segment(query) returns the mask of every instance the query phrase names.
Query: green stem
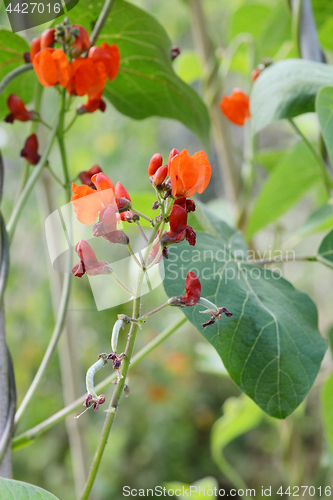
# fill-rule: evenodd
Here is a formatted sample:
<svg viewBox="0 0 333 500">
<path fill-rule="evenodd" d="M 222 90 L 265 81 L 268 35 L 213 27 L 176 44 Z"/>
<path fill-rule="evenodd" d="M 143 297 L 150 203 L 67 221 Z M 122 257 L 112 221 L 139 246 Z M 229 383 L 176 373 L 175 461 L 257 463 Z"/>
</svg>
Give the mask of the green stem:
<svg viewBox="0 0 333 500">
<path fill-rule="evenodd" d="M 115 0 L 106 0 L 106 1 L 100 14 L 95 25 L 90 37 L 90 44 L 93 45 L 96 41 L 101 31 L 114 3 L 115 3 Z"/>
<path fill-rule="evenodd" d="M 25 159 L 22 173 L 20 185 L 17 193 L 15 203 L 16 203 L 19 197 L 27 182 L 29 176 L 30 164 Z M 43 87 L 38 81 L 35 86 L 34 105 L 35 110 L 38 114 L 40 112 L 41 102 L 43 90 Z M 32 121 L 30 128 L 29 135 L 36 133 L 38 126 L 38 121 Z"/>
<path fill-rule="evenodd" d="M 136 209 L 132 207 L 131 206 L 131 210 L 138 215 L 149 222 L 150 222 L 151 225 L 154 226 L 154 223 L 152 219 Z"/>
<path fill-rule="evenodd" d="M 78 115 L 76 112 L 74 117 L 64 131 L 64 134 L 66 134 L 71 127 L 72 127 L 76 120 L 78 116 Z"/>
<path fill-rule="evenodd" d="M 72 274 L 66 273 L 64 279 L 63 288 L 58 313 L 57 319 L 52 336 L 42 361 L 36 374 L 20 406 L 15 415 L 14 424 L 16 426 L 23 414 L 25 412 L 40 384 L 44 375 L 46 369 L 56 348 L 64 326 L 68 306 L 71 284 Z"/>
<path fill-rule="evenodd" d="M 10 72 L 1 80 L 0 85 L 0 94 L 4 91 L 9 84 L 16 78 L 22 74 L 33 69 L 33 67 L 31 63 L 26 63 L 16 68 Z"/>
<path fill-rule="evenodd" d="M 292 2 L 292 37 L 294 42 L 294 46 L 296 54 L 296 57 L 301 58 L 300 37 L 300 24 L 302 4 L 302 0 L 294 0 L 294 2 Z"/>
<path fill-rule="evenodd" d="M 142 269 L 142 265 L 137 258 L 130 244 L 128 242 L 127 246 L 130 254 L 140 269 L 141 267 Z"/>
<path fill-rule="evenodd" d="M 170 305 L 169 302 L 167 302 L 165 303 L 151 311 L 145 314 L 140 318 L 137 319 L 140 319 L 138 320 L 143 319 L 156 313 L 169 306 Z"/>
<path fill-rule="evenodd" d="M 51 149 L 54 140 L 57 133 L 58 121 L 58 116 L 56 118 L 49 136 L 46 145 L 39 161 L 24 187 L 13 210 L 9 221 L 7 225 L 7 229 L 9 240 L 11 240 L 15 229 L 21 214 L 29 196 L 38 179 L 39 178 L 44 167 Z"/>
<path fill-rule="evenodd" d="M 48 170 L 57 183 L 63 188 L 66 189 L 65 185 L 62 182 L 59 178 L 53 171 L 49 165 L 48 166 Z"/>
<path fill-rule="evenodd" d="M 95 480 L 101 461 L 118 406 L 124 387 L 129 368 L 131 358 L 134 347 L 135 340 L 138 328 L 138 323 L 131 322 L 130 330 L 125 350 L 125 356 L 121 366 L 121 373 L 122 377 L 118 382 L 111 399 L 109 407 L 99 442 L 92 464 L 84 491 L 81 497 L 81 500 L 87 500 L 89 496 Z M 145 250 L 145 254 L 143 260 L 143 268 L 139 271 L 133 306 L 133 311 L 132 315 L 134 319 L 138 319 L 140 314 L 141 298 L 141 293 L 142 285 L 145 273 L 144 269 L 150 250 L 152 244 L 158 231 L 158 225 L 152 232 L 149 242 Z"/>
<path fill-rule="evenodd" d="M 64 181 L 66 192 L 66 197 L 68 202 L 70 201 L 71 195 L 70 182 L 68 170 L 68 166 L 66 153 L 64 139 L 64 125 L 66 109 L 66 89 L 63 89 L 61 103 L 61 108 L 60 112 L 58 128 L 57 132 L 57 136 L 60 152 L 62 162 L 62 166 Z"/>
<path fill-rule="evenodd" d="M 330 198 L 331 194 L 331 190 L 333 185 L 331 180 L 328 174 L 327 169 L 325 163 L 323 159 L 316 150 L 311 143 L 302 132 L 296 124 L 293 119 L 289 119 L 290 123 L 294 129 L 303 140 L 305 144 L 313 156 L 317 161 L 320 171 L 324 185 Z"/>
<path fill-rule="evenodd" d="M 35 439 L 39 437 L 55 425 L 64 419 L 73 412 L 82 408 L 82 402 L 85 400 L 86 393 L 72 403 L 36 426 L 28 430 L 13 439 L 13 448 L 14 450 L 32 443 Z M 129 371 L 135 367 L 139 363 L 157 347 L 182 326 L 187 321 L 186 316 L 182 315 L 170 325 L 162 332 L 144 347 L 132 358 L 131 363 L 129 367 Z M 117 374 L 114 372 L 109 376 L 107 377 L 95 387 L 96 392 L 99 394 L 104 392 L 106 388 L 110 386 L 117 378 Z"/>
</svg>

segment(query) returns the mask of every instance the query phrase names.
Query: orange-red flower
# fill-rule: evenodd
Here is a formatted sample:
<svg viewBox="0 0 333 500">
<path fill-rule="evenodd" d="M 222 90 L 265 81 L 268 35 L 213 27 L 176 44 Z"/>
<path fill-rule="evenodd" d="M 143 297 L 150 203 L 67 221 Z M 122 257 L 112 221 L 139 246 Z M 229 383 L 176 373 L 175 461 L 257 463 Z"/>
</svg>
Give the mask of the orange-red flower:
<svg viewBox="0 0 333 500">
<path fill-rule="evenodd" d="M 103 171 L 102 170 L 98 165 L 94 165 L 90 170 L 81 172 L 78 177 L 79 177 L 82 183 L 90 187 L 93 187 L 94 185 L 91 180 L 94 175 L 99 173 Z"/>
<path fill-rule="evenodd" d="M 170 224 L 170 230 L 162 235 L 161 240 L 161 245 L 164 247 L 174 243 L 178 243 L 182 241 L 186 238 L 190 245 L 194 246 L 196 242 L 196 234 L 193 230 L 191 226 L 187 225 L 187 213 L 186 209 L 177 204 L 174 204 L 171 210 L 169 222 Z"/>
<path fill-rule="evenodd" d="M 88 243 L 84 240 L 80 240 L 76 245 L 75 249 L 81 261 L 73 267 L 71 272 L 77 277 L 82 277 L 86 273 L 90 276 L 94 276 L 100 274 L 108 274 L 112 271 L 109 265 L 106 261 L 98 261 L 94 251 Z"/>
<path fill-rule="evenodd" d="M 70 77 L 70 66 L 66 56 L 62 49 L 45 48 L 37 53 L 33 58 L 32 63 L 39 81 L 44 87 L 53 86 L 59 83 L 63 88 L 67 87 Z"/>
<path fill-rule="evenodd" d="M 95 190 L 86 185 L 80 185 L 72 184 L 72 188 L 73 194 L 71 199 L 77 219 L 82 223 L 86 225 L 90 225 L 94 223 L 100 211 L 101 211 L 113 202 L 114 198 L 114 186 L 111 180 L 103 173 L 99 173 L 90 178 L 96 189 Z"/>
<path fill-rule="evenodd" d="M 25 107 L 24 102 L 15 94 L 11 94 L 7 100 L 7 106 L 11 112 L 4 120 L 9 123 L 13 123 L 15 119 L 23 122 L 31 120 L 35 117 L 36 113 L 32 111 L 28 111 Z"/>
<path fill-rule="evenodd" d="M 249 109 L 250 104 L 249 97 L 245 93 L 238 89 L 235 89 L 232 93 L 230 97 L 225 95 L 223 96 L 221 101 L 219 104 L 222 113 L 233 123 L 240 126 L 244 125 L 246 119 L 251 117 Z"/>
<path fill-rule="evenodd" d="M 67 89 L 70 94 L 79 95 L 79 96 L 88 95 L 90 101 L 99 101 L 95 103 L 96 108 L 93 110 L 103 108 L 103 104 L 100 103 L 102 92 L 106 83 L 107 79 L 112 80 L 116 77 L 119 69 L 120 57 L 119 51 L 116 45 L 109 46 L 105 41 L 100 47 L 94 46 L 90 48 L 87 58 L 78 58 L 73 61 L 71 65 L 71 74 Z M 93 107 L 92 103 L 88 101 L 86 106 Z"/>
<path fill-rule="evenodd" d="M 94 99 L 88 99 L 87 103 L 83 104 L 78 107 L 77 112 L 78 114 L 91 113 L 92 113 L 99 109 L 100 111 L 104 112 L 106 108 L 106 103 L 100 98 L 96 98 Z"/>
<path fill-rule="evenodd" d="M 36 134 L 31 134 L 27 139 L 24 147 L 21 151 L 21 157 L 23 157 L 32 165 L 36 165 L 40 159 L 40 155 L 38 153 L 38 142 Z"/>
<path fill-rule="evenodd" d="M 186 198 L 191 197 L 196 191 L 200 194 L 205 190 L 209 182 L 211 175 L 211 166 L 204 151 L 200 151 L 191 156 L 188 154 L 187 150 L 183 150 L 181 153 L 177 154 L 169 159 L 168 172 L 171 181 L 172 189 L 172 194 L 175 199 L 179 197 Z"/>
<path fill-rule="evenodd" d="M 185 283 L 185 287 L 186 295 L 181 297 L 181 302 L 187 306 L 193 306 L 200 300 L 201 290 L 201 284 L 199 278 L 192 272 L 188 272 Z"/>
</svg>

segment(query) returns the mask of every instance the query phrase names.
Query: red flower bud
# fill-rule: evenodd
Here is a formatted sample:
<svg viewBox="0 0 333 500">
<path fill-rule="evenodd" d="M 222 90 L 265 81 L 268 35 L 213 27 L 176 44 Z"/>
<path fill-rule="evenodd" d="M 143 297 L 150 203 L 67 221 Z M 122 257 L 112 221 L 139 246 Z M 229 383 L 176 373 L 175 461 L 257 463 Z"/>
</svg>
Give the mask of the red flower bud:
<svg viewBox="0 0 333 500">
<path fill-rule="evenodd" d="M 55 40 L 55 29 L 53 28 L 52 28 L 45 30 L 42 34 L 40 40 L 40 49 L 43 49 L 52 46 Z"/>
<path fill-rule="evenodd" d="M 131 201 L 130 195 L 123 185 L 119 182 L 118 181 L 115 187 L 115 195 L 116 199 L 119 198 L 124 198 L 130 201 Z"/>
<path fill-rule="evenodd" d="M 257 79 L 261 72 L 258 68 L 256 68 L 252 71 L 251 76 L 251 78 L 253 82 Z"/>
<path fill-rule="evenodd" d="M 81 172 L 79 175 L 80 181 L 81 179 L 82 184 L 86 185 L 90 187 L 94 187 L 94 183 L 93 185 L 91 178 L 92 180 L 93 175 L 100 173 L 102 170 L 98 165 L 94 165 L 90 170 Z"/>
<path fill-rule="evenodd" d="M 7 105 L 11 113 L 4 119 L 8 123 L 13 123 L 16 119 L 23 122 L 31 120 L 35 117 L 35 113 L 31 112 L 26 109 L 23 101 L 15 94 L 11 94 L 7 100 Z"/>
<path fill-rule="evenodd" d="M 30 46 L 30 62 L 32 62 L 35 56 L 41 49 L 41 38 L 39 37 L 33 39 Z"/>
<path fill-rule="evenodd" d="M 156 171 L 161 167 L 163 163 L 163 159 L 161 155 L 159 153 L 155 153 L 152 157 L 149 163 L 148 171 L 149 177 L 150 177 L 155 174 Z"/>
<path fill-rule="evenodd" d="M 155 174 L 154 173 L 154 177 L 153 181 L 156 186 L 160 186 L 162 184 L 166 177 L 168 173 L 168 165 L 164 165 L 160 167 L 159 167 Z"/>
<path fill-rule="evenodd" d="M 170 152 L 168 160 L 168 165 L 170 169 L 171 162 L 174 157 L 180 154 L 179 150 L 178 150 L 175 148 L 173 148 Z"/>
<path fill-rule="evenodd" d="M 102 236 L 110 242 L 115 243 L 127 245 L 129 241 L 128 237 L 124 231 L 117 230 L 117 215 L 118 211 L 115 203 L 113 202 L 100 212 L 99 217 L 99 222 L 93 226 L 93 235 L 99 237 L 97 236 Z"/>
<path fill-rule="evenodd" d="M 189 272 L 186 278 L 185 287 L 186 295 L 181 297 L 181 302 L 187 306 L 193 306 L 200 300 L 201 290 L 201 284 L 197 276 L 193 272 Z"/>
<path fill-rule="evenodd" d="M 78 57 L 83 52 L 89 49 L 90 47 L 90 42 L 89 35 L 85 28 L 80 25 L 74 24 L 71 27 L 78 28 L 79 32 L 79 34 L 76 39 L 72 47 L 72 49 L 71 53 L 74 58 Z"/>
<path fill-rule="evenodd" d="M 21 151 L 21 157 L 23 157 L 32 165 L 36 165 L 40 159 L 40 155 L 37 153 L 38 149 L 38 142 L 36 134 L 31 134 L 27 139 L 24 147 Z"/>
<path fill-rule="evenodd" d="M 251 117 L 249 109 L 250 104 L 249 97 L 245 93 L 238 89 L 235 89 L 232 93 L 230 97 L 224 95 L 219 105 L 222 113 L 233 123 L 240 126 L 244 125 L 246 119 Z"/>
</svg>

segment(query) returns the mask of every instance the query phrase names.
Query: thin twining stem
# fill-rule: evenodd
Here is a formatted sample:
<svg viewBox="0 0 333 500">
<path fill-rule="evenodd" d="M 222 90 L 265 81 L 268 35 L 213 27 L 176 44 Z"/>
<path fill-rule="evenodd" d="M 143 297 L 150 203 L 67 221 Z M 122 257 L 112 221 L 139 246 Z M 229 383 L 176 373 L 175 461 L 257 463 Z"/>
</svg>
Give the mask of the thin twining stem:
<svg viewBox="0 0 333 500">
<path fill-rule="evenodd" d="M 34 427 L 15 437 L 12 444 L 13 450 L 32 443 L 35 439 L 39 437 L 55 425 L 60 422 L 73 412 L 82 408 L 82 403 L 87 395 L 85 393 L 69 405 Z M 157 347 L 167 339 L 172 334 L 180 328 L 187 320 L 186 316 L 182 315 L 170 325 L 162 332 L 144 347 L 132 358 L 129 371 L 139 363 Z M 113 372 L 95 387 L 97 394 L 103 393 L 117 378 L 117 373 Z"/>
<path fill-rule="evenodd" d="M 133 351 L 139 323 L 131 322 L 130 329 L 124 353 L 125 356 L 122 362 L 121 369 L 121 376 L 113 393 L 109 406 L 100 438 L 93 460 L 85 487 L 80 500 L 87 500 L 89 496 L 98 472 L 101 461 L 118 407 L 120 398 L 123 392 L 128 372 Z M 152 244 L 158 231 L 159 223 L 153 230 L 146 248 L 143 259 L 143 266 L 139 273 L 134 297 L 132 317 L 138 320 L 140 311 L 142 286 L 145 273 L 145 267 Z"/>
<path fill-rule="evenodd" d="M 136 209 L 132 207 L 131 206 L 131 210 L 142 218 L 148 221 L 151 225 L 152 226 L 154 226 L 154 223 L 152 219 L 148 216 L 144 214 Z"/>
<path fill-rule="evenodd" d="M 7 225 L 7 232 L 10 240 L 11 240 L 15 229 L 24 207 L 27 200 L 42 171 L 44 167 L 51 149 L 54 140 L 57 133 L 57 130 L 59 117 L 57 116 L 54 123 L 43 152 L 39 161 L 33 171 L 20 195 L 16 204 L 13 210 L 9 221 Z"/>
<path fill-rule="evenodd" d="M 110 265 L 110 274 L 113 279 L 128 293 L 132 296 L 134 295 L 134 292 L 127 287 L 117 276 L 114 272 Z"/>
<path fill-rule="evenodd" d="M 140 221 L 136 221 L 136 224 L 140 233 L 146 242 L 148 242 L 148 239 L 142 228 L 142 227 L 139 222 Z"/>
<path fill-rule="evenodd" d="M 55 351 L 64 326 L 68 307 L 72 276 L 70 273 L 66 273 L 64 279 L 63 286 L 59 308 L 56 323 L 48 346 L 42 361 L 36 374 L 22 402 L 15 415 L 14 424 L 16 426 L 23 414 L 25 412 L 40 384 L 44 375 L 46 369 L 52 356 Z"/>
<path fill-rule="evenodd" d="M 141 270 L 142 268 L 142 263 L 140 263 L 140 262 L 136 256 L 129 242 L 127 245 L 127 246 L 130 254 L 133 258 L 136 263 Z"/>
</svg>

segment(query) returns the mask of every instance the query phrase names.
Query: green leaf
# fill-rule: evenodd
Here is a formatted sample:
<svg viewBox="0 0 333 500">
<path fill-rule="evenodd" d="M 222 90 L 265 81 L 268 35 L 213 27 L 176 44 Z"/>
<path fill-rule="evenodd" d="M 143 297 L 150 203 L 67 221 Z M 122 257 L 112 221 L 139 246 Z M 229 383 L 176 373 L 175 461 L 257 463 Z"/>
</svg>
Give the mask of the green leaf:
<svg viewBox="0 0 333 500">
<path fill-rule="evenodd" d="M 328 379 L 323 386 L 321 397 L 322 401 L 322 415 L 325 433 L 328 441 L 331 453 L 333 456 L 333 373 Z"/>
<path fill-rule="evenodd" d="M 135 119 L 142 119 L 152 116 L 172 118 L 181 122 L 201 138 L 204 144 L 208 144 L 210 123 L 207 108 L 197 93 L 177 76 L 173 70 L 171 58 L 171 42 L 166 32 L 156 19 L 138 7 L 123 0 L 117 0 L 98 39 L 98 43 L 105 41 L 110 44 L 117 43 L 121 56 L 121 65 L 119 73 L 115 80 L 107 83 L 103 95 L 122 113 Z M 70 18 L 90 30 L 92 25 L 96 20 L 100 11 L 100 3 L 87 0 L 80 0 L 79 4 L 70 12 Z"/>
<path fill-rule="evenodd" d="M 264 415 L 258 406 L 249 398 L 244 394 L 237 398 L 233 397 L 227 399 L 223 406 L 223 416 L 218 419 L 213 425 L 211 433 L 211 453 L 214 460 L 218 466 L 228 479 L 237 487 L 243 488 L 242 480 L 236 471 L 231 468 L 224 455 L 224 449 L 231 441 L 245 433 L 257 427 L 260 423 Z"/>
<path fill-rule="evenodd" d="M 246 237 L 249 239 L 258 231 L 276 220 L 291 208 L 303 197 L 305 193 L 317 183 L 321 183 L 321 178 L 318 167 L 317 161 L 303 142 L 300 142 L 275 166 L 267 180 L 263 185 L 250 214 L 246 229 Z"/>
<path fill-rule="evenodd" d="M 291 59 L 275 63 L 265 69 L 255 83 L 251 95 L 251 113 L 253 120 L 253 130 L 255 134 L 266 126 L 281 119 L 288 118 L 292 118 L 301 114 L 315 111 L 315 101 L 316 95 L 320 88 L 326 85 L 330 85 L 333 80 L 333 67 L 326 64 L 313 62 L 297 59 Z"/>
<path fill-rule="evenodd" d="M 24 482 L 8 479 L 0 478 L 0 494 L 1 500 L 59 500 L 54 495 L 41 488 Z"/>
<path fill-rule="evenodd" d="M 23 54 L 30 51 L 29 45 L 27 43 L 23 38 L 5 29 L 0 29 L 0 81 L 10 72 L 19 66 L 24 65 Z M 0 96 L 0 120 L 10 113 L 7 106 L 7 98 L 12 93 L 16 93 L 25 103 L 29 103 L 33 99 L 34 85 L 37 81 L 34 72 L 30 71 L 21 75 L 9 84 Z"/>
<path fill-rule="evenodd" d="M 273 169 L 287 153 L 287 150 L 283 149 L 279 149 L 281 150 L 263 150 L 258 152 L 255 157 L 255 162 L 262 166 L 269 172 L 273 170 Z"/>
<path fill-rule="evenodd" d="M 312 234 L 318 232 L 323 231 L 327 231 L 333 227 L 333 203 L 327 203 L 319 208 L 309 216 L 306 220 L 301 226 L 297 232 L 297 234 L 303 236 Z"/>
<path fill-rule="evenodd" d="M 330 267 L 333 267 L 333 229 L 332 231 L 328 233 L 322 241 L 318 250 L 317 257 L 319 261 L 326 265 Z"/>
<path fill-rule="evenodd" d="M 316 109 L 319 121 L 323 136 L 331 162 L 332 162 L 333 158 L 333 87 L 324 87 L 318 92 L 316 100 Z"/>
<path fill-rule="evenodd" d="M 210 317 L 199 313 L 203 306 L 185 307 L 181 310 L 215 348 L 234 382 L 268 414 L 277 418 L 284 418 L 293 412 L 308 393 L 318 372 L 327 344 L 318 331 L 317 307 L 307 295 L 297 290 L 279 275 L 265 268 L 260 268 L 235 258 L 236 252 L 243 254 L 244 242 L 237 244 L 238 233 L 230 228 L 224 233 L 221 226 L 219 237 L 203 233 L 198 233 L 196 247 L 190 247 L 186 241 L 169 247 L 169 260 L 165 261 L 165 271 L 164 288 L 169 297 L 184 295 L 185 275 L 191 270 L 199 277 L 202 287 L 201 296 L 213 302 L 219 307 L 225 306 L 234 315 L 230 318 L 224 316 L 213 324 L 205 328 L 200 325 Z"/>
</svg>

